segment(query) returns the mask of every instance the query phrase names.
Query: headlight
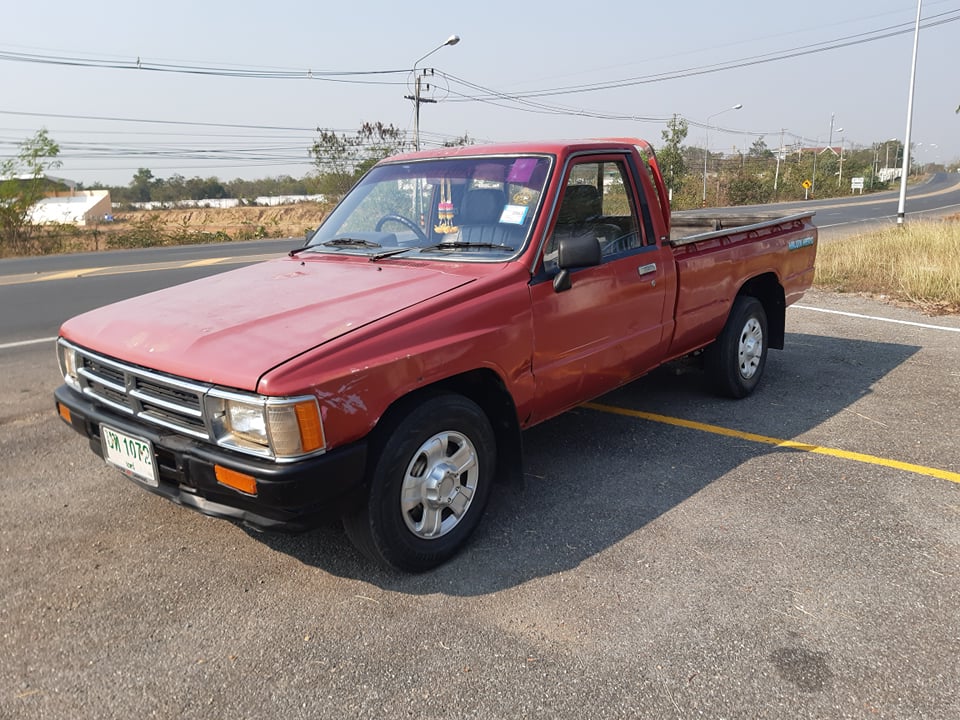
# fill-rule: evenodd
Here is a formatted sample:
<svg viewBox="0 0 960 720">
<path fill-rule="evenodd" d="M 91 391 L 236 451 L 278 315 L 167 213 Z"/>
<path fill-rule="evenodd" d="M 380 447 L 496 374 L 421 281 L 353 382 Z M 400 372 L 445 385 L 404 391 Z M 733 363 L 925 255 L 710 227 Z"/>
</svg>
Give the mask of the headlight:
<svg viewBox="0 0 960 720">
<path fill-rule="evenodd" d="M 72 347 L 67 345 L 61 340 L 57 346 L 58 361 L 65 383 L 75 389 L 79 390 L 80 388 L 77 371 L 77 358 L 76 351 Z"/>
<path fill-rule="evenodd" d="M 221 445 L 280 459 L 297 457 L 321 450 L 325 447 L 325 442 L 318 404 L 314 397 L 278 398 L 259 396 L 247 396 L 214 390 L 208 397 L 208 408 L 216 440 Z"/>
<path fill-rule="evenodd" d="M 269 438 L 266 427 L 266 420 L 263 406 L 251 405 L 243 402 L 228 400 L 226 403 L 225 428 L 229 433 L 239 438 L 265 446 L 269 444 Z"/>
</svg>

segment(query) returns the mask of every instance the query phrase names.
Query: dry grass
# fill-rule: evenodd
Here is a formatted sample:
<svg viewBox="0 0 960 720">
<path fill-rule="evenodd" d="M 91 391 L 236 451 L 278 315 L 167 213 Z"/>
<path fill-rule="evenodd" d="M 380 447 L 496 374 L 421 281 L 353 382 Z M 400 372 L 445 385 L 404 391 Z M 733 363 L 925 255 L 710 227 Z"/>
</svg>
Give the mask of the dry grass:
<svg viewBox="0 0 960 720">
<path fill-rule="evenodd" d="M 203 208 L 142 211 L 117 211 L 113 222 L 78 227 L 70 225 L 49 225 L 35 228 L 31 240 L 12 250 L 0 237 L 0 257 L 20 255 L 42 255 L 115 249 L 239 241 L 268 238 L 303 237 L 306 231 L 316 227 L 330 209 L 327 204 L 311 203 L 271 207 Z"/>
<path fill-rule="evenodd" d="M 873 233 L 854 235 L 835 242 L 819 245 L 815 283 L 823 289 L 844 292 L 859 292 L 886 296 L 892 300 L 914 304 L 931 313 L 960 313 L 960 220 L 954 217 L 939 221 L 911 221 L 900 227 L 896 226 Z"/>
</svg>

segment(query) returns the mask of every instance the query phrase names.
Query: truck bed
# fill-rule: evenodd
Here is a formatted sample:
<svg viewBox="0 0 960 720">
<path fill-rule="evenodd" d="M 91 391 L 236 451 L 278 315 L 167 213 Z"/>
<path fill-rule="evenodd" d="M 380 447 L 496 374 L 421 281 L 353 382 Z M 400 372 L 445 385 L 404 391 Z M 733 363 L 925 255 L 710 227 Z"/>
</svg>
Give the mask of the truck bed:
<svg viewBox="0 0 960 720">
<path fill-rule="evenodd" d="M 764 229 L 769 226 L 812 218 L 814 211 L 783 215 L 770 213 L 762 214 L 720 215 L 704 215 L 697 211 L 674 212 L 671 217 L 671 228 L 670 237 L 672 245 L 677 246 L 729 233 L 735 230 L 739 232 Z"/>
</svg>

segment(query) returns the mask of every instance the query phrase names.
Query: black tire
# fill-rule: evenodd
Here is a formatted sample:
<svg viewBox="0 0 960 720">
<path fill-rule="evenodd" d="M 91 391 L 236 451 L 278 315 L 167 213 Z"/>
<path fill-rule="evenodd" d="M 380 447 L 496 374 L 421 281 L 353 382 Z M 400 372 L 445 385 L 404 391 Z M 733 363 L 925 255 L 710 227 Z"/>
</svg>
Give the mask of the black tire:
<svg viewBox="0 0 960 720">
<path fill-rule="evenodd" d="M 761 302 L 752 296 L 738 296 L 735 300 L 723 330 L 716 341 L 706 349 L 706 370 L 714 391 L 726 397 L 742 398 L 752 393 L 760 381 L 765 365 L 768 348 L 768 329 L 766 313 Z"/>
<path fill-rule="evenodd" d="M 348 537 L 360 551 L 386 568 L 411 572 L 426 571 L 446 561 L 460 549 L 478 525 L 490 495 L 496 463 L 496 441 L 490 422 L 478 405 L 462 395 L 444 394 L 431 397 L 384 419 L 384 426 L 378 429 L 368 467 L 366 497 L 344 513 L 343 522 Z"/>
</svg>

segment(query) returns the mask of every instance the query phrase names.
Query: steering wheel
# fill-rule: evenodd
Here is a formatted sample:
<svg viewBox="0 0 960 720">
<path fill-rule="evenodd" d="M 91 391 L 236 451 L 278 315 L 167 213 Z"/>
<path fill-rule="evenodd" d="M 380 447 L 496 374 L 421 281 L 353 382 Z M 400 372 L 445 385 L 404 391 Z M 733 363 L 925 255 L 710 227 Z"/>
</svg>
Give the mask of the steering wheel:
<svg viewBox="0 0 960 720">
<path fill-rule="evenodd" d="M 396 221 L 403 225 L 415 233 L 419 240 L 425 243 L 428 242 L 428 238 L 420 227 L 412 220 L 402 215 L 390 213 L 383 216 L 376 222 L 375 230 L 381 232 L 383 225 L 390 221 Z"/>
</svg>

